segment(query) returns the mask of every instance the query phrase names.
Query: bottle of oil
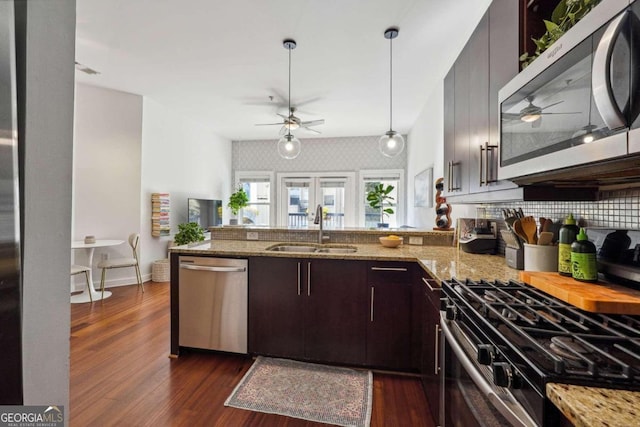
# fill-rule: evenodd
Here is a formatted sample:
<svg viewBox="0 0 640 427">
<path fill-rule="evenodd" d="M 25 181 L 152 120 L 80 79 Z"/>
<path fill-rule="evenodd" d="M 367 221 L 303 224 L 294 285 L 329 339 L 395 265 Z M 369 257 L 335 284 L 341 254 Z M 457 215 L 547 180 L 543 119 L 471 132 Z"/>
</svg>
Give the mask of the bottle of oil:
<svg viewBox="0 0 640 427">
<path fill-rule="evenodd" d="M 594 244 L 590 242 L 584 228 L 581 228 L 580 231 L 576 237 L 576 241 L 571 246 L 571 253 L 572 275 L 573 278 L 580 281 L 591 282 L 596 282 L 598 273 L 596 259 L 596 248 Z"/>
<path fill-rule="evenodd" d="M 571 212 L 565 220 L 559 231 L 558 240 L 558 272 L 562 275 L 572 277 L 571 251 L 571 245 L 576 239 L 579 229 Z"/>
</svg>

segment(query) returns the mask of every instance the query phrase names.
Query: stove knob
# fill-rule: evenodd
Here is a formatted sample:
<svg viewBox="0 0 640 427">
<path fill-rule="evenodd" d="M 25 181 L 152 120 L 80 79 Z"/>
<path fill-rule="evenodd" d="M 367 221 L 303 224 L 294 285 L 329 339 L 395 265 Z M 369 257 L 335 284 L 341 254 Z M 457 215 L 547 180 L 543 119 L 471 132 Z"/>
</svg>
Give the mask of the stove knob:
<svg viewBox="0 0 640 427">
<path fill-rule="evenodd" d="M 508 362 L 496 362 L 492 364 L 492 367 L 494 384 L 501 387 L 505 387 L 514 389 L 518 389 L 522 387 L 522 379 L 519 374 L 518 375 Z"/>
<path fill-rule="evenodd" d="M 457 307 L 454 305 L 447 305 L 446 308 L 446 312 L 445 316 L 447 320 L 456 320 L 457 314 Z"/>
<path fill-rule="evenodd" d="M 489 344 L 478 344 L 477 349 L 477 360 L 479 364 L 486 365 L 490 365 L 493 361 L 494 356 L 495 352 L 493 345 Z"/>
</svg>

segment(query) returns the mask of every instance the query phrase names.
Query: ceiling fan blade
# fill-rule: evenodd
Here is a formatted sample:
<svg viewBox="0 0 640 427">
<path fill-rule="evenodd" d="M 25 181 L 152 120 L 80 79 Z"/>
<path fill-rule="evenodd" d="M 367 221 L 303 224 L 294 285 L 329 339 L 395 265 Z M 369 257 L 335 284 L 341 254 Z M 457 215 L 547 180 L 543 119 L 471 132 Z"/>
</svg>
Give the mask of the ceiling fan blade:
<svg viewBox="0 0 640 427">
<path fill-rule="evenodd" d="M 541 127 L 542 119 L 542 117 L 541 117 L 533 122 L 532 123 L 532 128 L 537 128 Z"/>
<path fill-rule="evenodd" d="M 321 134 L 321 132 L 315 129 L 313 129 L 309 127 L 303 126 L 302 128 L 306 129 L 305 130 L 319 134 Z"/>
<path fill-rule="evenodd" d="M 289 116 L 279 113 L 276 113 L 277 115 L 281 117 L 285 120 L 288 120 L 289 118 Z"/>
<path fill-rule="evenodd" d="M 323 119 L 317 119 L 319 120 L 306 121 L 300 122 L 300 126 L 304 127 L 321 125 L 325 123 L 325 120 Z"/>
<path fill-rule="evenodd" d="M 541 115 L 553 115 L 570 114 L 582 114 L 582 112 L 545 112 L 547 113 L 543 112 L 542 111 Z"/>
<path fill-rule="evenodd" d="M 559 101 L 554 103 L 553 103 L 540 108 L 541 111 L 549 108 L 559 104 L 565 101 Z"/>
<path fill-rule="evenodd" d="M 513 120 L 520 119 L 520 114 L 508 113 L 503 113 L 502 115 L 502 119 L 505 120 Z"/>
<path fill-rule="evenodd" d="M 265 126 L 278 125 L 282 126 L 284 124 L 281 122 L 277 122 L 279 123 L 273 123 L 259 124 L 255 124 L 255 126 Z"/>
<path fill-rule="evenodd" d="M 287 133 L 287 129 L 286 126 L 282 126 L 279 132 L 279 136 L 280 134 L 281 136 L 286 134 Z"/>
</svg>

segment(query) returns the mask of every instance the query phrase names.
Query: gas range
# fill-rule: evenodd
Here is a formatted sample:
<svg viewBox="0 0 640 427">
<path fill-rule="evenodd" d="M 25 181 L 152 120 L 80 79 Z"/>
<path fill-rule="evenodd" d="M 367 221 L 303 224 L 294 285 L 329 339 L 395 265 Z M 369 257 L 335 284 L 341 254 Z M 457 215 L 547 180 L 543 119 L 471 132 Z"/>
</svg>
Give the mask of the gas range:
<svg viewBox="0 0 640 427">
<path fill-rule="evenodd" d="M 453 279 L 442 283 L 446 313 L 443 319 L 455 333 L 451 335 L 465 347 L 470 358 L 481 366 L 493 387 L 507 391 L 523 406 L 538 425 L 548 425 L 549 409 L 545 397 L 545 385 L 550 382 L 640 390 L 640 316 L 594 314 L 580 310 L 524 283 L 513 281 L 478 281 Z"/>
</svg>

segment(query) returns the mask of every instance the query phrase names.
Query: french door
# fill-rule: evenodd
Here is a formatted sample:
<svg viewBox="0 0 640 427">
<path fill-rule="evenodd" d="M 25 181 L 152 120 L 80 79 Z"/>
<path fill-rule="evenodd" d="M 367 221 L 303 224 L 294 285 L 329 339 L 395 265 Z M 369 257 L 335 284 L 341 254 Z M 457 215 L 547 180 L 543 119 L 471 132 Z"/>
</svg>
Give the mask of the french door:
<svg viewBox="0 0 640 427">
<path fill-rule="evenodd" d="M 279 186 L 278 201 L 278 225 L 290 227 L 306 227 L 314 222 L 317 206 L 322 204 L 324 228 L 341 228 L 355 225 L 355 204 L 354 173 L 330 174 L 300 174 L 284 173 L 278 175 Z"/>
</svg>

